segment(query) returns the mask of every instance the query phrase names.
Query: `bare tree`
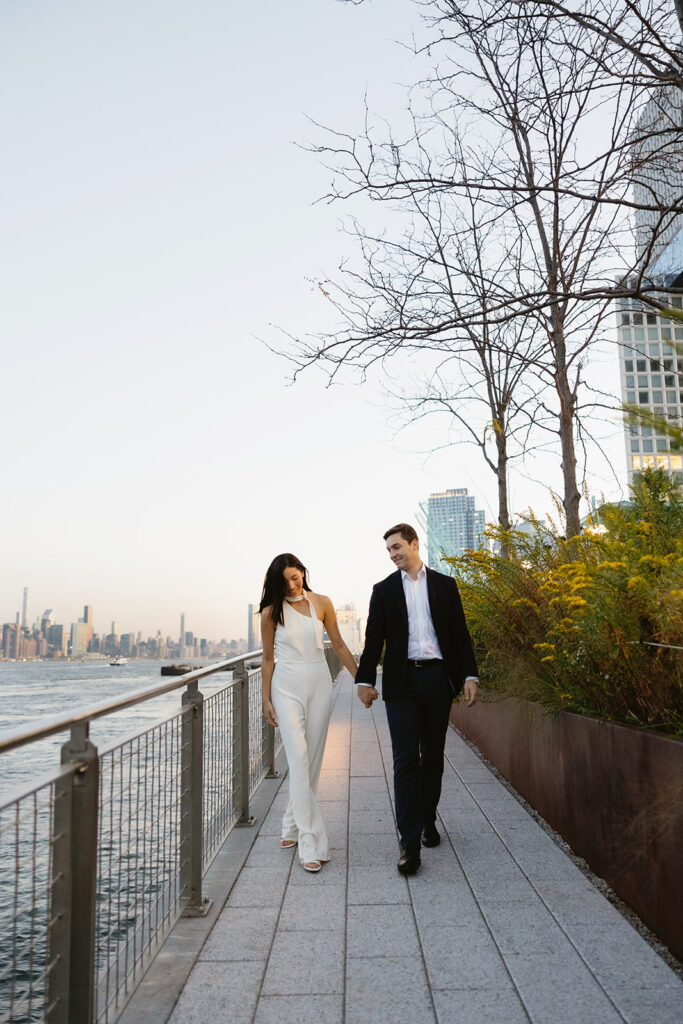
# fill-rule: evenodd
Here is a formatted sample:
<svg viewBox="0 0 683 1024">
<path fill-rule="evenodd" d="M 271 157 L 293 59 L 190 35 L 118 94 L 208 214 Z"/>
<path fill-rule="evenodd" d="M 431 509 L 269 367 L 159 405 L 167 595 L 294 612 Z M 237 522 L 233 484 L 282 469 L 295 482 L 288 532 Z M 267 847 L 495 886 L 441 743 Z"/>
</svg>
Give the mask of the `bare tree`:
<svg viewBox="0 0 683 1024">
<path fill-rule="evenodd" d="M 610 43 L 610 49 L 604 54 L 605 67 L 614 78 L 636 78 L 651 91 L 662 85 L 672 84 L 683 90 L 683 52 L 680 38 L 683 33 L 683 1 L 679 0 L 667 3 L 662 0 L 592 0 L 570 4 L 557 0 L 508 0 L 500 4 L 492 4 L 482 13 L 489 24 L 502 21 L 506 22 L 528 17 L 531 8 L 536 8 L 535 13 L 556 21 L 574 21 L 588 32 L 587 39 L 593 38 Z M 446 18 L 455 4 L 448 2 L 440 5 Z M 677 21 L 679 34 L 674 31 Z"/>
<path fill-rule="evenodd" d="M 522 249 L 518 239 L 509 243 L 494 222 L 480 223 L 477 188 L 466 189 L 462 202 L 455 206 L 442 195 L 413 197 L 413 209 L 424 225 L 423 234 L 410 233 L 410 257 L 414 268 L 418 264 L 422 305 L 428 294 L 432 303 L 438 301 L 441 320 L 449 309 L 454 326 L 440 336 L 435 366 L 422 383 L 416 376 L 407 389 L 395 394 L 411 422 L 439 413 L 458 427 L 459 440 L 476 445 L 486 466 L 496 475 L 498 501 L 497 518 L 504 531 L 511 528 L 507 477 L 511 460 L 525 456 L 535 444 L 530 439 L 539 422 L 541 408 L 538 381 L 529 373 L 544 348 L 534 332 L 535 323 L 520 318 L 509 323 L 489 322 L 486 313 L 491 298 L 496 298 L 505 282 L 512 292 L 519 277 Z M 482 313 L 481 324 L 460 323 L 461 296 L 456 288 L 455 281 L 479 302 Z M 388 277 L 395 268 L 385 266 Z"/>
<path fill-rule="evenodd" d="M 328 142 L 311 148 L 329 160 L 337 175 L 328 199 L 365 198 L 412 216 L 408 229 L 395 235 L 354 227 L 361 259 L 359 267 L 344 266 L 339 281 L 324 289 L 342 317 L 340 330 L 314 339 L 297 339 L 291 354 L 300 369 L 317 362 L 334 378 L 342 367 L 366 371 L 400 351 L 448 354 L 454 346 L 516 323 L 534 323 L 543 340 L 524 364 L 552 389 L 555 404 L 543 410 L 556 416 L 564 489 L 563 502 L 568 536 L 580 532 L 577 451 L 584 364 L 614 295 L 641 297 L 660 309 L 659 285 L 646 276 L 656 240 L 683 210 L 683 202 L 662 204 L 655 194 L 648 206 L 653 219 L 650 250 L 629 256 L 633 141 L 644 96 L 640 76 L 615 77 L 610 62 L 615 42 L 572 18 L 554 23 L 537 4 L 520 5 L 515 19 L 494 16 L 505 8 L 499 3 L 456 4 L 440 0 L 429 4 L 437 63 L 413 105 L 412 129 L 400 138 L 388 127 L 374 128 L 367 113 L 365 132 L 357 137 L 330 131 Z M 475 194 L 475 220 L 483 232 L 495 224 L 498 235 L 498 270 L 490 259 L 479 268 L 479 286 L 474 288 L 468 246 L 476 252 L 472 231 L 442 230 L 444 210 L 462 210 Z M 510 254 L 514 254 L 514 276 L 507 272 Z M 502 332 L 494 343 L 505 350 Z"/>
</svg>

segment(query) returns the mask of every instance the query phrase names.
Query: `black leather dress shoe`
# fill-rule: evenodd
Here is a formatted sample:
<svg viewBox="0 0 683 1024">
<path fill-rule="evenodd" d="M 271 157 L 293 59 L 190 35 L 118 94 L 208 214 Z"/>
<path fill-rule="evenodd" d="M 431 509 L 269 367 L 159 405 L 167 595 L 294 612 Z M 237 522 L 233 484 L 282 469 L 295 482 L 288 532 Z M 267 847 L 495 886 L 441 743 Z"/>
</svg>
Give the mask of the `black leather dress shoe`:
<svg viewBox="0 0 683 1024">
<path fill-rule="evenodd" d="M 421 860 L 419 850 L 405 850 L 402 848 L 400 857 L 397 864 L 398 871 L 404 875 L 411 875 L 416 873 L 421 864 Z"/>
<path fill-rule="evenodd" d="M 425 847 L 435 847 L 440 844 L 441 838 L 436 826 L 433 824 L 425 825 L 423 833 L 422 842 Z"/>
</svg>

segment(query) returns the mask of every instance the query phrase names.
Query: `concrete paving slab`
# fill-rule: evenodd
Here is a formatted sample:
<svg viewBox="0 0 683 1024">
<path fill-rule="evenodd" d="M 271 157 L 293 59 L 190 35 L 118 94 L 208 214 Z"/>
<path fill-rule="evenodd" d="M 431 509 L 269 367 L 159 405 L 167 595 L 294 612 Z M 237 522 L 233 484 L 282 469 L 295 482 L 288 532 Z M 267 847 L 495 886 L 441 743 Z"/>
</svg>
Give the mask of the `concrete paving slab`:
<svg viewBox="0 0 683 1024">
<path fill-rule="evenodd" d="M 349 958 L 347 965 L 346 988 L 346 1013 L 345 1024 L 431 1024 L 436 1021 L 431 996 L 420 959 L 410 956 L 406 957 L 371 958 L 363 959 Z"/>
<path fill-rule="evenodd" d="M 598 980 L 606 991 L 616 999 L 622 987 L 672 987 L 679 991 L 683 1006 L 683 986 L 677 976 L 624 918 L 608 925 L 597 924 L 567 925 L 567 934 Z"/>
<path fill-rule="evenodd" d="M 323 760 L 322 770 L 326 770 L 330 769 L 341 770 L 348 767 L 349 759 L 349 755 L 347 751 L 343 750 L 336 750 L 325 754 Z"/>
<path fill-rule="evenodd" d="M 396 836 L 396 827 L 393 815 L 389 810 L 384 811 L 370 810 L 352 810 L 349 815 L 349 830 L 353 835 L 366 834 L 376 834 L 387 833 Z"/>
<path fill-rule="evenodd" d="M 347 956 L 352 957 L 371 957 L 413 956 L 420 959 L 420 951 L 416 926 L 412 910 L 409 905 L 376 905 L 372 906 L 349 906 L 347 914 Z"/>
<path fill-rule="evenodd" d="M 681 988 L 668 987 L 662 988 L 637 988 L 623 987 L 613 998 L 627 1024 L 679 1024 L 683 1018 L 683 994 Z"/>
<path fill-rule="evenodd" d="M 228 1021 L 232 1024 L 251 1024 L 255 1010 L 264 969 L 264 963 L 235 962 L 222 964 L 218 971 L 215 964 L 199 962 L 195 967 L 170 1018 L 169 1024 L 208 1024 L 215 1021 Z"/>
<path fill-rule="evenodd" d="M 251 868 L 266 868 L 281 871 L 284 875 L 288 874 L 293 856 L 293 849 L 282 849 L 279 845 L 279 835 L 275 836 L 259 833 L 251 850 L 245 866 Z"/>
<path fill-rule="evenodd" d="M 279 905 L 282 901 L 284 888 L 286 883 L 287 873 L 279 868 L 244 867 L 228 899 L 228 906 L 257 907 Z"/>
<path fill-rule="evenodd" d="M 200 953 L 200 961 L 227 961 L 266 960 L 268 956 L 273 939 L 280 909 L 279 905 L 271 907 L 225 907 Z"/>
<path fill-rule="evenodd" d="M 407 881 L 397 870 L 387 870 L 386 866 L 350 866 L 348 874 L 348 905 L 397 904 L 410 903 L 410 896 Z"/>
<path fill-rule="evenodd" d="M 326 995 L 262 996 L 258 1004 L 254 1024 L 343 1024 L 343 995 Z"/>
<path fill-rule="evenodd" d="M 385 779 L 375 776 L 355 777 L 351 778 L 350 797 L 350 806 L 352 811 L 369 810 L 382 812 L 386 814 L 391 814 L 391 801 L 388 793 Z"/>
<path fill-rule="evenodd" d="M 263 984 L 263 995 L 294 995 L 343 993 L 344 987 L 344 935 L 342 930 L 312 932 L 303 939 L 293 941 L 291 932 L 277 932 Z"/>
<path fill-rule="evenodd" d="M 433 988 L 446 989 L 455 988 L 489 990 L 507 990 L 510 986 L 510 978 L 503 960 L 482 918 L 458 927 L 451 926 L 426 929 L 420 933 L 429 980 Z"/>
<path fill-rule="evenodd" d="M 503 854 L 500 860 L 490 859 L 482 862 L 470 861 L 463 864 L 463 869 L 468 881 L 478 898 L 520 898 L 510 896 L 515 887 L 524 894 L 529 891 L 529 879 L 516 862 L 509 855 Z"/>
<path fill-rule="evenodd" d="M 344 770 L 328 769 L 330 770 L 321 770 L 317 793 L 318 800 L 342 800 L 347 798 L 349 787 L 349 778 L 348 771 Z"/>
<path fill-rule="evenodd" d="M 565 930 L 570 926 L 584 924 L 596 926 L 614 924 L 624 920 L 618 910 L 606 899 L 595 888 L 583 875 L 578 882 L 552 882 L 536 883 L 534 887 L 550 911 Z"/>
<path fill-rule="evenodd" d="M 279 810 L 271 810 L 259 826 L 259 836 L 281 836 L 282 830 L 282 824 L 283 812 Z"/>
<path fill-rule="evenodd" d="M 564 955 L 506 955 L 505 962 L 532 1023 L 539 1024 L 623 1024 L 623 1019 L 578 954 Z"/>
<path fill-rule="evenodd" d="M 428 885 L 417 886 L 411 882 L 410 888 L 416 920 L 420 931 L 430 928 L 448 926 L 462 926 L 472 919 L 481 919 L 478 905 L 469 887 L 463 887 L 436 882 Z"/>
<path fill-rule="evenodd" d="M 502 902 L 480 902 L 481 910 L 501 952 L 505 956 L 509 954 L 571 954 L 572 948 L 568 938 L 539 898 L 532 900 Z"/>
<path fill-rule="evenodd" d="M 463 790 L 452 790 L 451 792 L 442 794 L 438 804 L 438 811 L 443 821 L 452 821 L 455 823 L 459 818 L 462 812 L 474 814 L 486 821 L 489 828 L 492 828 L 492 824 L 482 815 L 478 804 L 472 795 Z"/>
<path fill-rule="evenodd" d="M 290 931 L 343 930 L 346 912 L 346 886 L 331 883 L 325 886 L 292 886 L 288 887 L 282 907 L 279 924 L 279 930 Z M 293 937 L 292 942 L 301 941 Z"/>
<path fill-rule="evenodd" d="M 370 762 L 357 759 L 351 765 L 351 776 L 364 777 L 362 776 L 370 777 L 368 776 L 385 777 L 385 771 L 383 763 L 379 760 Z"/>
<path fill-rule="evenodd" d="M 348 857 L 350 866 L 385 866 L 387 870 L 396 871 L 396 865 L 399 855 L 398 837 L 395 833 L 369 834 L 358 834 L 350 833 L 348 839 Z"/>
<path fill-rule="evenodd" d="M 332 825 L 332 823 L 346 825 L 349 806 L 347 797 L 341 800 L 326 799 L 326 800 L 319 799 L 318 802 L 323 819 L 327 827 Z"/>
<path fill-rule="evenodd" d="M 529 1024 L 529 1018 L 511 982 L 509 988 L 504 990 L 484 990 L 470 989 L 448 990 L 433 990 L 433 996 L 438 1024 Z"/>
</svg>

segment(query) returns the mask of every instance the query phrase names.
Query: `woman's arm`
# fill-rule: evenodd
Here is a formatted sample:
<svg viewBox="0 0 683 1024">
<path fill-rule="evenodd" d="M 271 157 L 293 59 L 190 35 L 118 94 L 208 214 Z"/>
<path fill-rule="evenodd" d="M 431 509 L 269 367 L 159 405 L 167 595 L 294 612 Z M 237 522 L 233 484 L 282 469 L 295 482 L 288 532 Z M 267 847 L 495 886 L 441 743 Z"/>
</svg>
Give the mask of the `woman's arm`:
<svg viewBox="0 0 683 1024">
<path fill-rule="evenodd" d="M 261 630 L 263 651 L 261 668 L 262 682 L 262 696 L 264 713 L 267 721 L 272 727 L 277 727 L 278 723 L 271 700 L 271 684 L 275 661 L 274 656 L 274 645 L 275 627 L 271 615 L 271 607 L 263 608 L 261 616 Z"/>
<path fill-rule="evenodd" d="M 323 622 L 333 648 L 343 665 L 350 673 L 353 679 L 355 679 L 357 668 L 355 660 L 344 641 L 340 633 L 336 618 L 334 607 L 330 598 L 321 595 L 321 599 L 324 613 Z"/>
</svg>

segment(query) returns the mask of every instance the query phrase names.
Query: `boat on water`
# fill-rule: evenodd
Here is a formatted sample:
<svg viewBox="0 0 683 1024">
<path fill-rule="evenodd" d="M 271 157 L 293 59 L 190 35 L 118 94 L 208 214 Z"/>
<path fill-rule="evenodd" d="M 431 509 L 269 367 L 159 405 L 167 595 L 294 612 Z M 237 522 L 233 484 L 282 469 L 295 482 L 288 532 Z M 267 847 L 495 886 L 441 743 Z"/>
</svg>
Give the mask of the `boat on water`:
<svg viewBox="0 0 683 1024">
<path fill-rule="evenodd" d="M 117 656 L 110 662 L 110 666 L 118 666 L 127 664 L 127 659 L 121 656 Z"/>
</svg>

